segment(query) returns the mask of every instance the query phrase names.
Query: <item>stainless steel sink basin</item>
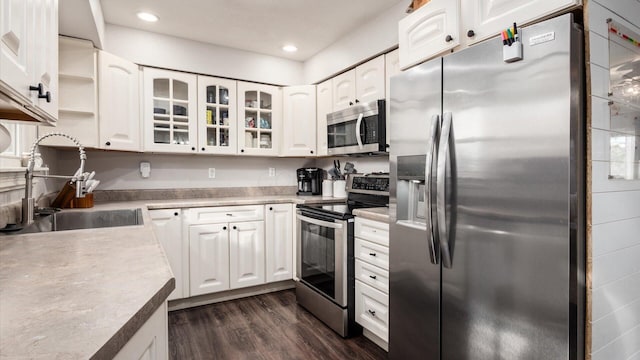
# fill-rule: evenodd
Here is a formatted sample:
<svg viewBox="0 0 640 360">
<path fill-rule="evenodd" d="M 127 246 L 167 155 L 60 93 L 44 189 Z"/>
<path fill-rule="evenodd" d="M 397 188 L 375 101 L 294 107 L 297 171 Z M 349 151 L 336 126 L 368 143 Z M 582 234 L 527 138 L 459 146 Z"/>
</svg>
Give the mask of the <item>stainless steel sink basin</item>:
<svg viewBox="0 0 640 360">
<path fill-rule="evenodd" d="M 142 210 L 139 208 L 135 209 L 102 210 L 98 211 L 81 211 L 59 212 L 44 216 L 40 216 L 35 219 L 34 223 L 24 228 L 13 231 L 2 231 L 8 235 L 14 235 L 28 233 L 58 231 L 112 227 L 139 225 L 143 225 Z"/>
</svg>

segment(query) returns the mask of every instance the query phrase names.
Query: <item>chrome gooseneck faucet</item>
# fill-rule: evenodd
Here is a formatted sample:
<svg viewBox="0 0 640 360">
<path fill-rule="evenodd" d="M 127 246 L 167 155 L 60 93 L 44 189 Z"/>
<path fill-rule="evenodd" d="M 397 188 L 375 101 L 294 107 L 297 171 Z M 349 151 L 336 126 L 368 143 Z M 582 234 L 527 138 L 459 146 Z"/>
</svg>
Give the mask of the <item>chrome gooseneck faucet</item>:
<svg viewBox="0 0 640 360">
<path fill-rule="evenodd" d="M 32 195 L 33 177 L 70 179 L 70 181 L 76 183 L 76 197 L 81 198 L 85 196 L 86 190 L 84 186 L 89 174 L 84 171 L 86 156 L 84 148 L 77 139 L 64 133 L 55 132 L 41 136 L 35 141 L 30 150 L 29 158 L 25 176 L 25 195 L 22 201 L 22 226 L 26 226 L 34 221 L 35 207 L 35 200 Z M 53 136 L 59 136 L 64 137 L 70 140 L 78 147 L 80 158 L 80 166 L 73 176 L 47 175 L 39 175 L 33 173 L 35 165 L 34 159 L 37 146 L 44 139 Z"/>
</svg>

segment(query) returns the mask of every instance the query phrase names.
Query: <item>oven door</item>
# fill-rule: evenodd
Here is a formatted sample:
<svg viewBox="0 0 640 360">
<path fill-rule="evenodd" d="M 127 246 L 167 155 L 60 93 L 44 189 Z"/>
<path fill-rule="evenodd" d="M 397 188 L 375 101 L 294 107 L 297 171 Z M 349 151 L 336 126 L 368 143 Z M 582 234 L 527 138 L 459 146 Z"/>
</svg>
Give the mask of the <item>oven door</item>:
<svg viewBox="0 0 640 360">
<path fill-rule="evenodd" d="M 297 214 L 297 273 L 300 281 L 323 295 L 342 307 L 347 307 L 347 260 L 348 230 L 347 221 L 332 218 L 328 216 L 325 218 L 315 214 L 311 218 L 298 209 Z"/>
</svg>

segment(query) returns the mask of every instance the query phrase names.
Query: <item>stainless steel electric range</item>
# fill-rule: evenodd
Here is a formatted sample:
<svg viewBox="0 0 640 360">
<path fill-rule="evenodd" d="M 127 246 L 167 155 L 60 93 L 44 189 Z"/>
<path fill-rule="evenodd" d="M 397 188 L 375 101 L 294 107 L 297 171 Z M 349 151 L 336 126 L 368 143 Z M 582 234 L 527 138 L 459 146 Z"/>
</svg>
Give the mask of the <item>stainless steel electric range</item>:
<svg viewBox="0 0 640 360">
<path fill-rule="evenodd" d="M 354 231 L 354 222 L 353 209 L 388 206 L 389 192 L 389 173 L 377 173 L 373 174 L 350 174 L 347 179 L 347 201 L 341 204 L 319 205 L 297 205 L 297 272 L 299 280 L 296 284 L 296 292 L 297 302 L 335 331 L 344 337 L 355 335 L 361 332 L 361 327 L 355 323 Z"/>
</svg>

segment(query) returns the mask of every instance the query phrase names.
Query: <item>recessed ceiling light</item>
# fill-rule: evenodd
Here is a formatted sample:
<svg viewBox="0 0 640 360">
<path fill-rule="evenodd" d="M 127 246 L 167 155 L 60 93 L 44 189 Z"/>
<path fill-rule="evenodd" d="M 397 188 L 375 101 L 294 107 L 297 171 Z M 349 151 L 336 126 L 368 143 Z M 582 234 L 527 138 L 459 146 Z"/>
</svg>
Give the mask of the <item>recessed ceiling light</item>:
<svg viewBox="0 0 640 360">
<path fill-rule="evenodd" d="M 155 15 L 147 12 L 138 12 L 137 14 L 138 18 L 144 21 L 150 22 L 154 22 L 158 21 L 159 18 Z"/>
<path fill-rule="evenodd" d="M 286 52 L 295 52 L 299 49 L 294 45 L 286 45 L 282 47 L 282 50 Z"/>
</svg>

